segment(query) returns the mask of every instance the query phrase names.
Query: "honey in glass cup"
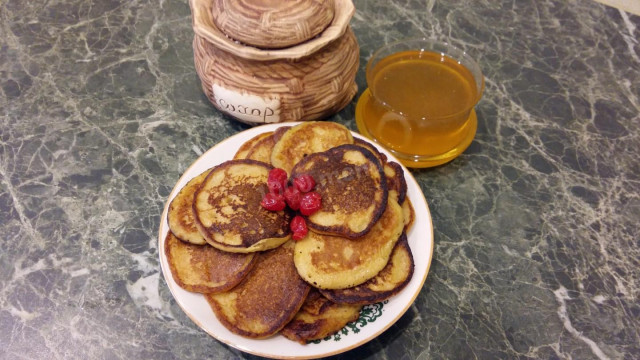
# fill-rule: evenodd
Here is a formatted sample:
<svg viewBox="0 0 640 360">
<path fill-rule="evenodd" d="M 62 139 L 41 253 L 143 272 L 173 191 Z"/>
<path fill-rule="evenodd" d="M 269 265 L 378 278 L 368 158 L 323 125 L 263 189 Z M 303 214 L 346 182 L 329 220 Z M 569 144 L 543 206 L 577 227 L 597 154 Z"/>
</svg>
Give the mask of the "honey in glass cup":
<svg viewBox="0 0 640 360">
<path fill-rule="evenodd" d="M 465 150 L 473 140 L 477 126 L 477 119 L 474 107 L 481 98 L 484 88 L 484 79 L 478 64 L 464 52 L 446 43 L 419 38 L 399 41 L 382 47 L 373 54 L 366 66 L 366 76 L 368 88 L 361 96 L 356 107 L 356 123 L 360 132 L 390 151 L 405 165 L 411 167 L 431 167 L 451 161 Z"/>
</svg>

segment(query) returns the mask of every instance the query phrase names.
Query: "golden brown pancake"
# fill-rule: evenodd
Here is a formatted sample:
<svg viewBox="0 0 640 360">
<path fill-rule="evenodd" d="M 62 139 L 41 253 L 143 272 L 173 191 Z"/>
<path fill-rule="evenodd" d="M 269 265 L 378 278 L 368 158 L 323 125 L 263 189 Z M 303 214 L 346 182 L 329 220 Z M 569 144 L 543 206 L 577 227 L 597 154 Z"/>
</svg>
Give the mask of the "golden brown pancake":
<svg viewBox="0 0 640 360">
<path fill-rule="evenodd" d="M 247 159 L 251 159 L 271 164 L 270 163 L 270 159 L 272 150 L 275 144 L 274 134 L 263 138 L 258 141 L 254 145 L 249 151 L 246 156 Z"/>
<path fill-rule="evenodd" d="M 306 156 L 315 153 L 324 151 L 339 145 L 353 143 L 353 138 L 350 131 L 342 125 L 333 122 L 315 121 L 309 121 L 294 126 L 284 133 L 274 146 L 271 158 L 271 165 L 281 168 L 291 175 L 291 170 L 296 163 Z"/>
<path fill-rule="evenodd" d="M 291 126 L 282 126 L 273 131 L 267 132 L 257 135 L 243 144 L 237 152 L 233 159 L 250 159 L 260 161 L 271 164 L 271 153 L 275 144 L 290 127 Z"/>
<path fill-rule="evenodd" d="M 260 203 L 264 194 L 268 192 L 267 183 L 268 173 L 273 167 L 263 162 L 246 159 L 227 161 L 213 168 L 207 176 L 196 193 L 193 206 L 197 227 L 209 244 L 223 251 L 238 252 L 249 252 L 266 250 L 279 246 L 290 238 L 289 224 L 292 214 L 286 210 L 275 212 L 264 209 Z"/>
<path fill-rule="evenodd" d="M 285 132 L 287 132 L 290 128 L 291 130 L 291 126 L 281 126 L 275 130 L 273 135 L 274 137 L 275 142 L 277 142 L 281 139 Z"/>
<path fill-rule="evenodd" d="M 356 145 L 364 147 L 370 151 L 378 158 L 381 164 L 385 164 L 387 161 L 387 156 L 382 153 L 372 144 L 369 141 L 354 137 L 354 145 Z"/>
<path fill-rule="evenodd" d="M 306 237 L 296 243 L 294 258 L 295 265 L 301 277 L 315 287 L 322 289 L 342 289 L 355 286 L 363 283 L 377 275 L 386 265 L 392 251 L 404 228 L 404 219 L 402 208 L 394 200 L 389 200 L 385 211 L 382 216 L 375 224 L 371 231 L 358 239 L 354 239 L 320 234 L 310 231 Z"/>
<path fill-rule="evenodd" d="M 364 305 L 382 301 L 396 294 L 406 286 L 412 278 L 414 270 L 414 263 L 412 253 L 408 243 L 406 235 L 403 233 L 394 248 L 387 264 L 375 277 L 360 285 L 350 288 L 335 290 L 320 290 L 321 293 L 330 300 L 336 303 Z"/>
<path fill-rule="evenodd" d="M 178 285 L 188 291 L 200 293 L 212 293 L 226 291 L 234 287 L 248 274 L 254 263 L 255 254 L 241 254 L 224 252 L 209 245 L 195 245 L 181 241 L 169 231 L 165 240 L 165 251 L 172 275 Z"/>
<path fill-rule="evenodd" d="M 269 132 L 265 132 L 257 135 L 247 141 L 241 145 L 234 156 L 234 159 L 246 159 L 248 154 L 255 145 L 258 142 L 262 139 L 266 137 L 270 136 L 274 133 L 270 131 Z"/>
<path fill-rule="evenodd" d="M 409 231 L 413 225 L 415 217 L 415 211 L 409 198 L 410 197 L 405 197 L 405 201 L 402 203 L 402 207 L 404 216 L 405 232 Z"/>
<path fill-rule="evenodd" d="M 385 210 L 388 194 L 385 175 L 379 162 L 375 156 L 365 148 L 354 145 L 340 145 L 324 152 L 312 154 L 299 161 L 293 169 L 291 174 L 293 178 L 303 174 L 309 174 L 315 179 L 316 183 L 315 191 L 322 196 L 322 206 L 320 210 L 308 217 L 307 226 L 317 232 L 355 238 L 362 236 L 369 231 Z"/>
<path fill-rule="evenodd" d="M 395 190 L 398 197 L 398 203 L 402 204 L 406 195 L 407 189 L 406 181 L 404 175 L 404 171 L 401 165 L 393 161 L 389 161 L 385 155 L 379 151 L 377 149 L 374 145 L 367 141 L 359 138 L 354 138 L 354 145 L 356 145 L 364 147 L 371 151 L 379 160 L 383 166 L 384 172 L 387 178 L 387 186 L 390 191 Z"/>
<path fill-rule="evenodd" d="M 271 154 L 276 143 L 282 136 L 290 127 L 288 126 L 283 126 L 278 128 L 269 136 L 263 138 L 256 142 L 248 152 L 246 158 L 260 161 L 271 164 Z"/>
<path fill-rule="evenodd" d="M 302 307 L 292 320 L 280 331 L 282 335 L 291 340 L 304 344 L 310 341 L 322 339 L 337 332 L 343 328 L 346 324 L 357 320 L 362 306 L 358 305 L 342 304 L 335 303 L 322 296 L 317 290 L 312 288 Z"/>
<path fill-rule="evenodd" d="M 384 164 L 384 171 L 387 181 L 387 186 L 389 191 L 394 190 L 397 197 L 396 201 L 400 204 L 403 203 L 406 196 L 407 190 L 407 184 L 404 175 L 404 171 L 401 165 L 393 161 L 389 161 Z"/>
<path fill-rule="evenodd" d="M 167 217 L 168 224 L 171 231 L 177 237 L 181 240 L 189 243 L 202 245 L 207 243 L 199 231 L 196 225 L 192 206 L 195 193 L 210 170 L 209 169 L 190 180 L 178 193 L 171 202 L 168 210 Z"/>
<path fill-rule="evenodd" d="M 226 292 L 206 295 L 206 298 L 220 322 L 231 331 L 242 336 L 253 338 L 262 338 L 270 336 L 277 332 L 294 317 L 302 305 L 310 289 L 309 285 L 299 277 L 293 263 L 293 253 L 294 245 L 291 240 L 279 247 L 259 254 L 258 258 L 252 270 L 240 284 Z"/>
</svg>

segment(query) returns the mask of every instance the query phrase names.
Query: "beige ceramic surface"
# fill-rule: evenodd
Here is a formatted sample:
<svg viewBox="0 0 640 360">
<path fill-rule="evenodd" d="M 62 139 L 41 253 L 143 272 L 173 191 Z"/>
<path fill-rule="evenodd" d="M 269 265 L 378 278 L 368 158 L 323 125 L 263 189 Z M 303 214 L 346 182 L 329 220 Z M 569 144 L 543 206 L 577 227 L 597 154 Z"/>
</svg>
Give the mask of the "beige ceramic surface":
<svg viewBox="0 0 640 360">
<path fill-rule="evenodd" d="M 313 39 L 296 46 L 280 49 L 264 50 L 242 44 L 229 38 L 221 31 L 214 24 L 211 12 L 212 1 L 208 0 L 189 0 L 193 19 L 193 29 L 196 34 L 204 38 L 219 48 L 246 59 L 261 60 L 288 59 L 298 59 L 313 53 L 317 51 L 342 35 L 346 30 L 349 24 L 351 18 L 355 12 L 355 8 L 351 0 L 334 0 L 334 10 L 335 14 L 331 23 L 320 35 Z"/>
<path fill-rule="evenodd" d="M 316 120 L 325 118 L 345 107 L 357 92 L 357 86 L 354 80 L 359 64 L 359 50 L 356 38 L 349 27 L 346 32 L 336 40 L 312 54 L 296 61 L 283 59 L 266 62 L 247 59 L 222 50 L 204 38 L 196 35 L 193 43 L 195 68 L 202 82 L 202 89 L 215 107 L 242 122 L 253 124 Z"/>
<path fill-rule="evenodd" d="M 214 24 L 224 33 L 233 39 L 249 45 L 264 48 L 281 48 L 293 46 L 306 41 L 321 33 L 331 22 L 334 16 L 334 1 L 314 0 L 213 0 L 212 13 Z"/>
</svg>

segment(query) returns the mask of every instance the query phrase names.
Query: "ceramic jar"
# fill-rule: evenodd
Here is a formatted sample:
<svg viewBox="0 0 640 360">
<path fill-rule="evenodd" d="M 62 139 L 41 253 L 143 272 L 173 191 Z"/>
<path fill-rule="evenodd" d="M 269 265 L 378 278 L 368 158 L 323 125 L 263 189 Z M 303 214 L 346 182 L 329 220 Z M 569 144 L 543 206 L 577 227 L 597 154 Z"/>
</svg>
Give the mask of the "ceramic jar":
<svg viewBox="0 0 640 360">
<path fill-rule="evenodd" d="M 357 92 L 355 77 L 359 64 L 359 46 L 348 23 L 356 10 L 350 0 L 190 0 L 195 37 L 193 43 L 195 66 L 205 94 L 217 109 L 244 123 L 255 124 L 315 120 L 326 118 L 346 106 Z"/>
</svg>

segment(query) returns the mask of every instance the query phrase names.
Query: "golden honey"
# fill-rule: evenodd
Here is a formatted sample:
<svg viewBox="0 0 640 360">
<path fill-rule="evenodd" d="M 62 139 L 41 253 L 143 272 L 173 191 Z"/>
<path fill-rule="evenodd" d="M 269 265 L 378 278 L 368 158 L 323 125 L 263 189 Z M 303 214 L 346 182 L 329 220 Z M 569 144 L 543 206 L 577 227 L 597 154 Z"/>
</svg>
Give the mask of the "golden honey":
<svg viewBox="0 0 640 360">
<path fill-rule="evenodd" d="M 356 121 L 360 132 L 391 151 L 407 166 L 420 167 L 434 166 L 448 161 L 456 157 L 466 149 L 475 135 L 477 119 L 473 108 L 480 98 L 483 86 L 475 81 L 477 77 L 466 67 L 456 60 L 439 52 L 416 50 L 405 50 L 386 56 L 373 64 L 370 62 L 367 69 L 367 81 L 369 88 L 362 96 L 356 109 Z"/>
</svg>

